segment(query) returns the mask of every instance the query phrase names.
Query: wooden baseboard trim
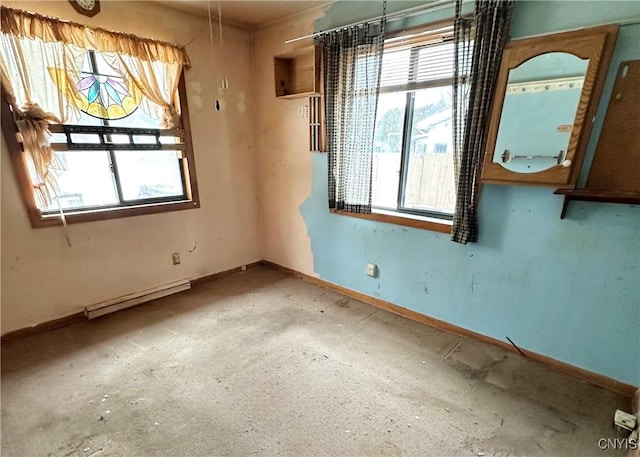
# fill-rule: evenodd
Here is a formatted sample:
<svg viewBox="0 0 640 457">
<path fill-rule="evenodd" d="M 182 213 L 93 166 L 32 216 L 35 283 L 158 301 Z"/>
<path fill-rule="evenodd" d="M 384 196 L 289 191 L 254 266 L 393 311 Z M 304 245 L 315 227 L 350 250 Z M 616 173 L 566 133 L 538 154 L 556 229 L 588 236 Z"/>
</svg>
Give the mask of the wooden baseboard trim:
<svg viewBox="0 0 640 457">
<path fill-rule="evenodd" d="M 4 343 L 8 341 L 36 335 L 60 328 L 86 321 L 88 320 L 83 311 L 63 317 L 45 322 L 32 327 L 28 327 L 12 331 L 0 336 L 0 343 Z"/>
<path fill-rule="evenodd" d="M 47 332 L 52 330 L 87 321 L 88 320 L 83 311 L 61 318 L 47 321 L 32 327 L 28 327 L 12 331 L 0 336 L 0 343 L 21 338 L 32 336 Z M 231 269 L 197 278 L 191 281 L 191 285 L 215 281 L 232 275 L 242 271 L 242 265 Z M 258 261 L 245 265 L 247 270 L 263 264 L 263 261 Z"/>
<path fill-rule="evenodd" d="M 288 274 L 313 284 L 336 291 L 344 295 L 434 328 L 497 346 L 512 352 L 518 353 L 517 349 L 509 343 L 428 316 L 381 299 L 370 296 L 347 288 L 268 261 L 263 261 L 263 265 Z M 547 356 L 520 348 L 525 353 L 527 357 L 543 364 L 554 370 L 608 389 L 633 399 L 637 395 L 638 387 L 562 362 Z"/>
<path fill-rule="evenodd" d="M 336 291 L 344 295 L 434 328 L 497 346 L 512 352 L 518 352 L 511 344 L 449 323 L 394 304 L 300 272 L 263 259 L 246 265 L 246 270 L 262 265 L 288 274 L 313 284 Z M 638 415 L 640 408 L 640 391 L 637 387 L 557 360 L 547 356 L 530 351 L 521 348 L 528 358 L 542 363 L 555 370 L 574 377 L 619 393 L 634 400 L 635 411 Z M 65 317 L 52 320 L 34 326 L 12 331 L 0 336 L 0 343 L 16 339 L 39 334 L 56 329 L 87 321 L 82 311 Z M 231 269 L 198 278 L 191 281 L 192 285 L 219 280 L 242 271 L 242 267 L 236 267 Z"/>
<path fill-rule="evenodd" d="M 201 277 L 191 280 L 191 286 L 195 285 L 208 282 L 216 281 L 232 275 L 239 272 L 243 271 L 242 266 L 237 267 L 233 268 Z M 263 265 L 263 261 L 257 261 L 246 265 L 245 264 L 246 270 L 256 267 L 260 265 Z"/>
</svg>

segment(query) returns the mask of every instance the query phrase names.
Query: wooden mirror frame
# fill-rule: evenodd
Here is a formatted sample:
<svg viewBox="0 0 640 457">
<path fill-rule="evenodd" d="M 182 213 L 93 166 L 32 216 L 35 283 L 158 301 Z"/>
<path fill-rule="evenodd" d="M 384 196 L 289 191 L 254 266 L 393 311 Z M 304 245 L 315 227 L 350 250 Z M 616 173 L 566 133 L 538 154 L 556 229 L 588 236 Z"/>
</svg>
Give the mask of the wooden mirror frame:
<svg viewBox="0 0 640 457">
<path fill-rule="evenodd" d="M 579 177 L 593 122 L 609 67 L 618 32 L 619 25 L 609 25 L 561 33 L 508 42 L 504 50 L 491 111 L 481 178 L 483 183 L 512 184 L 574 188 Z M 494 162 L 494 153 L 507 85 L 510 70 L 537 56 L 554 52 L 562 52 L 571 54 L 583 59 L 589 59 L 577 110 L 566 153 L 566 160 L 572 161 L 569 166 L 557 165 L 542 171 L 530 173 L 520 173 L 509 170 L 498 163 Z"/>
</svg>

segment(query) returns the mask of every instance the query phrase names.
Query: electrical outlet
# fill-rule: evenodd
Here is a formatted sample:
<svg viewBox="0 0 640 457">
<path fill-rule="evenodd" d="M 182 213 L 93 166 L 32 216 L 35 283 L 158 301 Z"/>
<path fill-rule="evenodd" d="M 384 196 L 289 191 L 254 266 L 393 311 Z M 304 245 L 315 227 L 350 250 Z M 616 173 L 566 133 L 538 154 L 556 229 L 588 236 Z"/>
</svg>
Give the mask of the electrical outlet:
<svg viewBox="0 0 640 457">
<path fill-rule="evenodd" d="M 377 277 L 378 271 L 377 265 L 372 263 L 368 263 L 367 266 L 366 270 L 366 274 L 371 277 Z"/>
<path fill-rule="evenodd" d="M 616 410 L 614 417 L 614 425 L 618 428 L 624 429 L 628 431 L 634 431 L 636 424 L 636 417 L 633 415 L 620 410 Z"/>
<path fill-rule="evenodd" d="M 305 104 L 298 107 L 298 117 L 301 118 L 308 118 L 309 116 L 309 105 Z"/>
<path fill-rule="evenodd" d="M 177 265 L 180 264 L 180 254 L 179 252 L 176 252 L 172 253 L 172 259 L 173 265 Z"/>
</svg>

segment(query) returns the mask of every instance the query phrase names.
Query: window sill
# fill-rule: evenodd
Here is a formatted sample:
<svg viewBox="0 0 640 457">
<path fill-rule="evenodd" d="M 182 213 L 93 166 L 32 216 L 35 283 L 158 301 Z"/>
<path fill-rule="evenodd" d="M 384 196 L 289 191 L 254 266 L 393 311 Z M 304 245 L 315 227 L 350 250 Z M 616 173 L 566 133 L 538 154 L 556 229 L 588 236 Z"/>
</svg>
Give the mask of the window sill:
<svg viewBox="0 0 640 457">
<path fill-rule="evenodd" d="M 374 210 L 371 214 L 361 214 L 348 212 L 340 210 L 330 210 L 330 212 L 335 214 L 353 217 L 404 226 L 449 234 L 451 233 L 452 223 L 449 221 L 426 217 L 397 213 L 389 211 Z"/>
<path fill-rule="evenodd" d="M 198 201 L 192 200 L 182 200 L 182 201 L 131 206 L 102 209 L 98 209 L 89 211 L 65 212 L 65 219 L 68 224 L 80 223 L 127 217 L 176 211 L 197 208 L 200 206 Z M 50 214 L 32 217 L 32 227 L 36 228 L 62 225 L 59 213 Z"/>
</svg>

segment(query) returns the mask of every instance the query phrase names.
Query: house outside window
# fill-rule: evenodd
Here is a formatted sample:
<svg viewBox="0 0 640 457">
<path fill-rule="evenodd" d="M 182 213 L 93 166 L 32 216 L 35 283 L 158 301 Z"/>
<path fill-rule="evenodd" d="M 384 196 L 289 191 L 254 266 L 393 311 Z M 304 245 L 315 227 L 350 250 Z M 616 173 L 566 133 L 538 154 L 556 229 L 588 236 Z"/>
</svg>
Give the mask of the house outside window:
<svg viewBox="0 0 640 457">
<path fill-rule="evenodd" d="M 443 154 L 447 153 L 447 152 L 449 145 L 448 143 L 435 143 L 434 145 L 433 152 L 436 154 Z"/>
<path fill-rule="evenodd" d="M 439 29 L 385 40 L 374 144 L 372 200 L 374 211 L 392 212 L 411 217 L 412 215 L 451 219 L 455 206 L 454 166 L 452 140 L 452 81 L 454 68 L 453 27 L 446 27 Z"/>
</svg>

